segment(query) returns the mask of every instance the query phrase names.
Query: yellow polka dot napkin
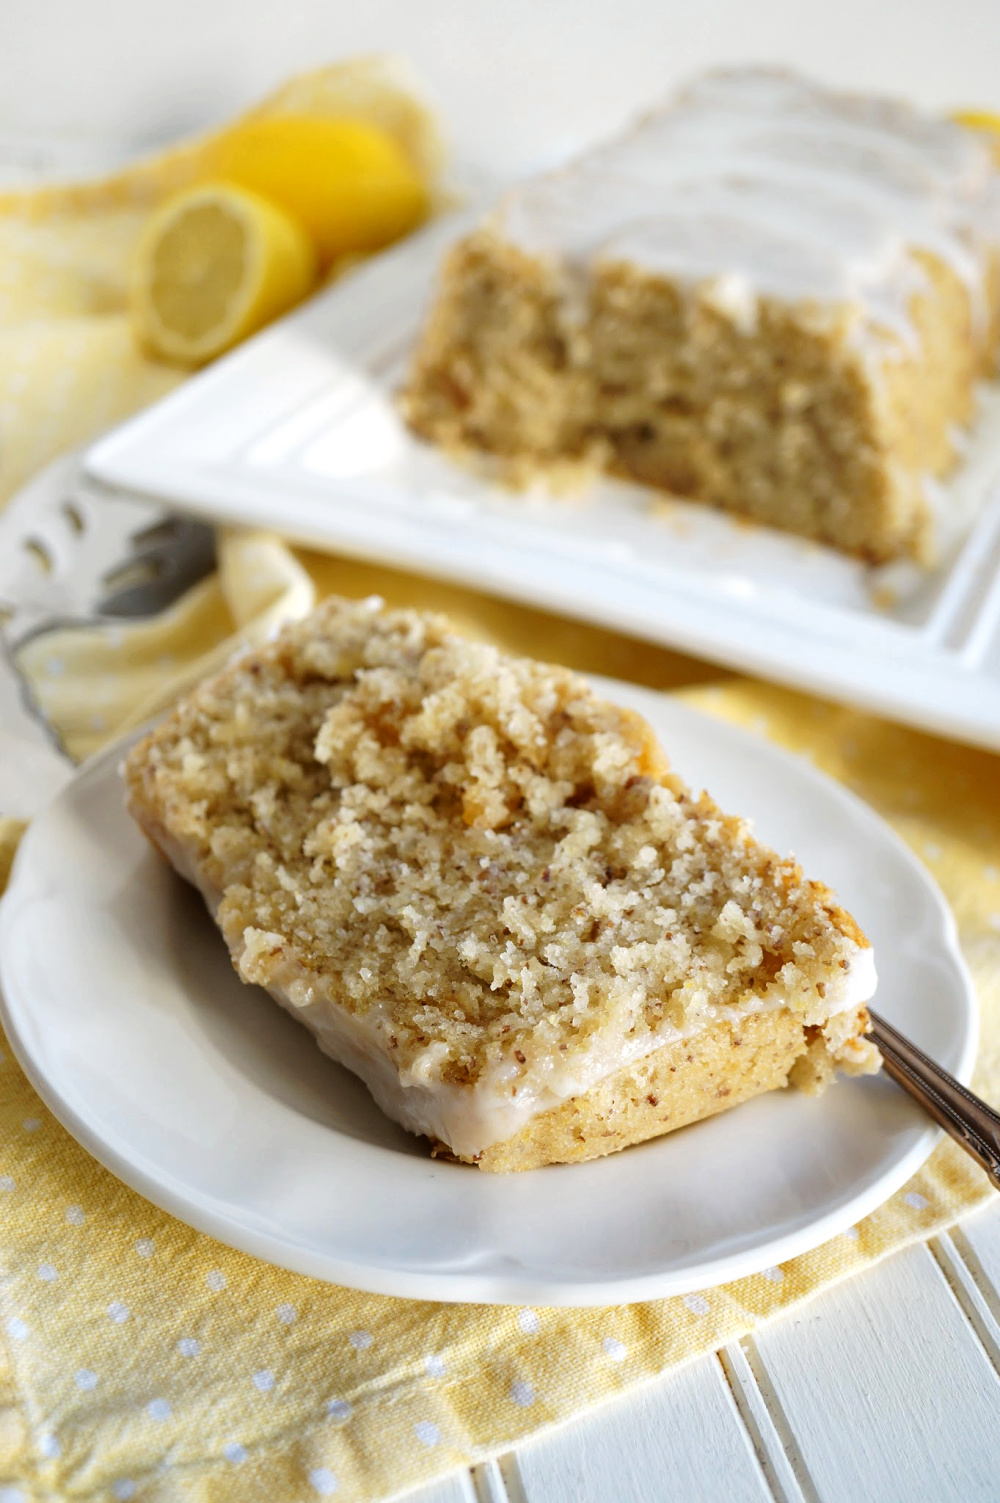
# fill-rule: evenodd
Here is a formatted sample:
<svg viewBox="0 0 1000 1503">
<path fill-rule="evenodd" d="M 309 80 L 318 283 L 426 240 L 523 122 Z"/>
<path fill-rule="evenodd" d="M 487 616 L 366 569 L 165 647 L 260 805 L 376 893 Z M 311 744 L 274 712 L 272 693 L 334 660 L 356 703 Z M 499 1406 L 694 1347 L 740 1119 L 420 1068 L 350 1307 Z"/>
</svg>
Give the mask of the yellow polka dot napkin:
<svg viewBox="0 0 1000 1503">
<path fill-rule="evenodd" d="M 326 1497 L 383 1499 L 519 1442 L 736 1337 L 829 1284 L 950 1223 L 990 1195 L 984 1175 L 947 1142 L 905 1188 L 859 1225 L 809 1254 L 745 1280 L 668 1300 L 588 1312 L 438 1305 L 362 1294 L 283 1272 L 214 1242 L 154 1208 L 96 1164 L 46 1112 L 0 1038 L 0 1496 L 4 1503 L 46 1503 L 60 1499 L 288 1503 Z M 257 638 L 332 590 L 445 609 L 465 631 L 580 668 L 676 691 L 803 754 L 868 800 L 929 864 L 952 904 L 982 1004 L 982 1039 L 976 1087 L 1000 1103 L 1000 759 L 777 688 L 740 680 L 635 640 L 378 567 L 292 550 L 274 536 L 223 534 L 219 570 L 156 621 L 47 640 L 27 657 L 40 700 L 78 756 L 143 719 L 231 650 L 236 637 Z M 117 289 L 134 224 L 122 204 L 179 170 L 179 155 L 112 182 L 38 200 L 0 198 L 0 322 L 0 486 L 9 491 L 41 461 L 151 397 L 178 378 L 139 359 L 126 338 Z M 0 882 L 21 829 L 0 809 Z M 318 76 L 290 86 L 285 99 L 315 101 Z M 54 378 L 73 351 L 73 376 Z"/>
</svg>

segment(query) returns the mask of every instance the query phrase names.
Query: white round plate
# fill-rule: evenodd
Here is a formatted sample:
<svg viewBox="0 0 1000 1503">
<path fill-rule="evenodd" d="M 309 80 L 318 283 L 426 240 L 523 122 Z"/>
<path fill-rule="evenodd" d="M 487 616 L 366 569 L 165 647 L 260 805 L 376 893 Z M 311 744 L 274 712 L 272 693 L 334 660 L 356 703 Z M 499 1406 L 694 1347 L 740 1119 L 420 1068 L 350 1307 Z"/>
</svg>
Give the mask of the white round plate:
<svg viewBox="0 0 1000 1503">
<path fill-rule="evenodd" d="M 383 1117 L 359 1081 L 321 1055 L 309 1035 L 262 992 L 238 982 L 221 939 L 195 894 L 155 856 L 123 808 L 118 746 L 89 764 L 27 831 L 0 914 L 4 1024 L 20 1061 L 48 1106 L 75 1137 L 113 1172 L 168 1212 L 250 1254 L 308 1275 L 377 1292 L 427 1299 L 545 1304 L 615 1304 L 699 1289 L 782 1262 L 844 1229 L 895 1191 L 927 1156 L 940 1134 L 887 1078 L 842 1079 L 818 1100 L 790 1090 L 756 1099 L 716 1118 L 596 1162 L 500 1177 L 430 1158 L 426 1145 Z M 647 715 L 680 773 L 729 809 L 754 818 L 760 836 L 833 886 L 874 943 L 880 978 L 878 1006 L 889 1019 L 962 1080 L 969 1078 L 976 1042 L 976 1006 L 949 911 L 926 871 L 869 808 L 797 757 L 668 698 L 622 683 L 600 687 Z"/>
</svg>

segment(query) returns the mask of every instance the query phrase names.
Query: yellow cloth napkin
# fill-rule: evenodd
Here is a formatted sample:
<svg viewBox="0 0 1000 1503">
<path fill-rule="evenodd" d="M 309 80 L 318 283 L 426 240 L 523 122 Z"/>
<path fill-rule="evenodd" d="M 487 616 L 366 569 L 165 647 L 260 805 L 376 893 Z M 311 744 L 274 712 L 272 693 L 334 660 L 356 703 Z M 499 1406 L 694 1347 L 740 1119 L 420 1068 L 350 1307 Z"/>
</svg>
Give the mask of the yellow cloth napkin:
<svg viewBox="0 0 1000 1503">
<path fill-rule="evenodd" d="M 215 135 L 200 137 L 103 180 L 75 185 L 0 192 L 0 503 L 48 459 L 144 406 L 176 385 L 183 373 L 145 357 L 134 345 L 128 326 L 126 296 L 130 258 L 144 220 L 159 201 L 198 178 Z M 393 58 L 371 57 L 335 65 L 295 78 L 249 113 L 247 118 L 294 114 L 355 117 L 372 122 L 393 135 L 431 184 L 438 176 L 443 149 L 434 117 L 420 101 L 405 66 Z"/>
<path fill-rule="evenodd" d="M 5 1046 L 0 1073 L 0 1492 L 7 1503 L 78 1497 L 288 1503 L 314 1497 L 381 1499 L 507 1447 L 712 1349 L 908 1242 L 946 1226 L 990 1194 L 985 1178 L 956 1148 L 944 1143 L 909 1185 L 854 1229 L 804 1256 L 734 1284 L 664 1301 L 585 1312 L 435 1305 L 361 1294 L 282 1272 L 215 1243 L 154 1208 L 99 1167 L 45 1111 Z M 41 641 L 28 658 L 42 702 L 79 756 L 137 722 L 232 649 L 235 635 L 259 636 L 332 590 L 445 609 L 464 631 L 574 666 L 669 689 L 802 753 L 869 801 L 927 861 L 952 903 L 984 1011 L 977 1089 L 1000 1103 L 1000 759 L 776 688 L 739 680 L 647 644 L 394 571 L 293 550 L 265 534 L 225 534 L 217 573 L 155 622 Z M 176 377 L 136 358 L 115 303 L 109 313 L 94 288 L 118 286 L 132 230 L 112 208 L 134 176 L 100 188 L 46 197 L 46 234 L 33 243 L 32 203 L 0 201 L 0 288 L 17 244 L 20 294 L 0 315 L 0 485 L 10 488 L 43 459 L 148 398 Z M 0 881 L 19 828 L 0 817 Z M 73 378 L 58 376 L 73 349 L 84 352 Z M 315 101 L 316 77 L 289 90 Z M 5 362 L 3 348 L 20 352 L 20 365 Z"/>
</svg>

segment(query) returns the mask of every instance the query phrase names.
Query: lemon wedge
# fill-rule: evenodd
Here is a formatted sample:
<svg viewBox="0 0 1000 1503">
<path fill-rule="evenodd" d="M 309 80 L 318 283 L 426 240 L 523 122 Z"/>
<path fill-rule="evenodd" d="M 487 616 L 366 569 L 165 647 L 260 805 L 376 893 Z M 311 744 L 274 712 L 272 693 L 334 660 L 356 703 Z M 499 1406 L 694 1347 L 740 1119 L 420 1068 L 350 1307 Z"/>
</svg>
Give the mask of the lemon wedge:
<svg viewBox="0 0 1000 1503">
<path fill-rule="evenodd" d="M 316 252 L 309 236 L 298 222 L 264 197 L 231 184 L 216 181 L 184 192 L 165 202 L 149 221 L 139 244 L 131 287 L 131 305 L 134 329 L 141 343 L 160 357 L 194 367 L 212 359 L 297 303 L 310 291 L 317 277 Z"/>
<path fill-rule="evenodd" d="M 211 176 L 231 181 L 272 201 L 303 225 L 312 238 L 325 265 L 343 255 L 375 251 L 409 231 L 428 214 L 429 200 L 426 184 L 397 141 L 381 128 L 358 119 L 290 115 L 246 120 L 218 138 L 208 156 Z"/>
</svg>

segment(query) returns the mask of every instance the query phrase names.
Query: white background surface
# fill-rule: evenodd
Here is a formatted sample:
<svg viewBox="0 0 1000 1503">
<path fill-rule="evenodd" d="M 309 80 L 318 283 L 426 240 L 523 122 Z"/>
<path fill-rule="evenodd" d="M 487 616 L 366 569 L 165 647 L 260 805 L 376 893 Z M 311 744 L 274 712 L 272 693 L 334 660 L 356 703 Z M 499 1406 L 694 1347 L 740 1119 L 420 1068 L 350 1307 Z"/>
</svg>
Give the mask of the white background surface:
<svg viewBox="0 0 1000 1503">
<path fill-rule="evenodd" d="M 131 0 L 0 0 L 0 135 L 12 140 L 61 134 L 69 147 L 119 153 L 196 127 L 250 101 L 290 72 L 360 48 L 393 48 L 409 55 L 436 90 L 463 155 L 501 169 L 525 166 L 618 124 L 643 100 L 702 65 L 741 60 L 790 61 L 832 81 L 903 91 L 930 105 L 977 103 L 1000 108 L 1000 8 L 995 0 L 777 0 L 633 0 L 626 4 L 603 0 L 413 0 L 349 5 L 343 0 Z M 919 1244 L 742 1343 L 518 1453 L 419 1495 L 423 1503 L 639 1503 L 715 1503 L 996 1503 L 1000 1495 L 1000 1207 L 995 1204 L 951 1234 Z"/>
<path fill-rule="evenodd" d="M 276 85 L 290 72 L 357 51 L 391 49 L 410 57 L 436 93 L 462 156 L 498 168 L 519 168 L 616 126 L 673 82 L 703 67 L 740 61 L 793 63 L 828 81 L 901 92 L 929 105 L 1000 104 L 1000 7 L 992 0 L 616 0 L 169 0 L 0 0 L 0 132 L 60 133 L 138 147 L 219 119 Z"/>
</svg>

